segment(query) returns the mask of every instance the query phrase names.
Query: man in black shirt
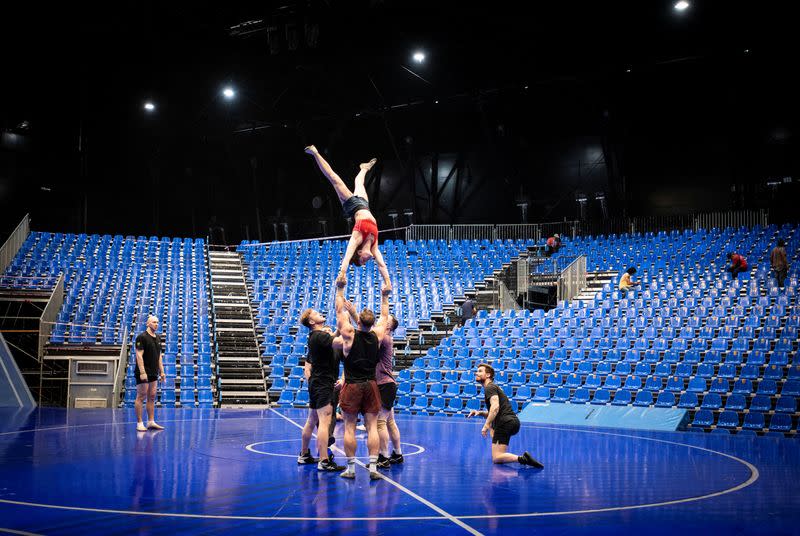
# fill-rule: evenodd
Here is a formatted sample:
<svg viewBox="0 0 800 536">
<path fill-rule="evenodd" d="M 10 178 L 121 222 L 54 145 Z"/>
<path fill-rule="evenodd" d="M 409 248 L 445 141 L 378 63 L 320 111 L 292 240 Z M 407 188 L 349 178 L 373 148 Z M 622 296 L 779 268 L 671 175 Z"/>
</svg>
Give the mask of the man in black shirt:
<svg viewBox="0 0 800 536">
<path fill-rule="evenodd" d="M 308 351 L 304 371 L 308 384 L 310 409 L 302 434 L 301 452 L 298 458 L 298 465 L 316 463 L 319 471 L 341 471 L 344 467 L 335 464 L 329 455 L 328 448 L 332 443 L 335 421 L 332 417 L 335 397 L 334 386 L 338 376 L 339 364 L 332 347 L 333 337 L 330 327 L 325 325 L 325 318 L 320 312 L 308 308 L 300 317 L 300 323 L 311 330 L 308 340 Z M 316 460 L 310 455 L 309 445 L 314 427 L 317 427 L 317 444 L 320 459 Z"/>
<path fill-rule="evenodd" d="M 529 465 L 540 469 L 544 467 L 541 463 L 534 459 L 527 451 L 521 457 L 507 452 L 510 438 L 520 430 L 520 422 L 503 390 L 493 382 L 494 376 L 494 368 L 487 364 L 479 364 L 475 376 L 476 381 L 484 386 L 485 403 L 488 411 L 471 410 L 467 417 L 479 416 L 477 415 L 488 417 L 481 431 L 484 438 L 490 431 L 492 438 L 492 460 L 494 464 L 512 463 L 517 462 L 524 465 Z"/>
<path fill-rule="evenodd" d="M 154 421 L 154 407 L 157 391 L 157 382 L 160 376 L 161 381 L 165 380 L 160 339 L 156 333 L 159 321 L 155 316 L 149 316 L 147 322 L 147 329 L 137 336 L 135 343 L 136 355 L 136 362 L 134 373 L 137 385 L 137 394 L 135 402 L 135 408 L 137 419 L 137 431 L 143 432 L 148 429 L 157 430 L 164 430 L 161 426 Z M 142 403 L 146 399 L 148 418 L 147 427 L 142 422 Z"/>
<path fill-rule="evenodd" d="M 341 391 L 340 404 L 344 414 L 345 424 L 344 444 L 348 467 L 340 476 L 351 479 L 355 478 L 356 422 L 359 413 L 363 414 L 368 436 L 369 466 L 370 478 L 374 480 L 382 478 L 376 467 L 379 448 L 379 439 L 377 427 L 377 418 L 381 405 L 381 400 L 375 377 L 375 370 L 379 360 L 379 341 L 383 339 L 389 314 L 389 295 L 392 290 L 384 285 L 381 290 L 381 315 L 379 321 L 375 323 L 375 315 L 370 309 L 364 309 L 358 316 L 358 329 L 353 328 L 344 296 L 344 288 L 347 282 L 345 276 L 341 275 L 336 279 L 336 307 L 338 336 L 334 338 L 333 345 L 334 349 L 341 349 L 344 356 L 344 371 L 345 381 Z"/>
<path fill-rule="evenodd" d="M 461 325 L 463 326 L 469 319 L 473 318 L 477 311 L 476 312 L 475 302 L 470 298 L 466 298 L 462 304 L 461 309 Z"/>
</svg>

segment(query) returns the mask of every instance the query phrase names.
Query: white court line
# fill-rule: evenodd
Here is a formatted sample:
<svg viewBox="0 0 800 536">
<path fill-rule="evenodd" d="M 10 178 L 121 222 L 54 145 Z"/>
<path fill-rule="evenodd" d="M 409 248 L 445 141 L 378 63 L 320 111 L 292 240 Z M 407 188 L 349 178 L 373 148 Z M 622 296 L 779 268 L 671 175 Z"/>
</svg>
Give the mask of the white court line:
<svg viewBox="0 0 800 536">
<path fill-rule="evenodd" d="M 117 422 L 109 421 L 102 423 L 96 423 L 80 425 L 67 425 L 42 428 L 37 428 L 14 431 L 0 432 L 0 436 L 36 432 L 42 432 L 59 430 L 112 425 L 134 425 L 138 423 L 135 421 Z M 222 419 L 183 419 L 163 420 L 159 419 L 158 422 L 170 423 L 191 422 L 205 421 L 209 422 L 213 421 L 220 422 L 224 421 L 248 419 L 269 420 L 277 420 L 277 417 L 266 417 L 244 416 L 242 417 L 229 417 Z"/>
<path fill-rule="evenodd" d="M 6 533 L 25 536 L 41 536 L 40 534 L 17 530 L 0 527 L 0 533 Z"/>
<path fill-rule="evenodd" d="M 284 454 L 268 452 L 256 449 L 255 447 L 260 445 L 273 443 L 294 442 L 302 441 L 302 438 L 290 438 L 286 439 L 270 440 L 252 443 L 245 446 L 245 449 L 251 452 L 262 455 L 282 457 L 297 458 L 297 455 L 293 454 Z M 401 444 L 417 448 L 416 452 L 404 452 L 405 457 L 417 455 L 425 452 L 425 448 L 419 445 L 409 443 L 405 442 L 401 442 Z M 361 460 L 368 459 L 368 456 L 363 456 L 356 458 Z"/>
<path fill-rule="evenodd" d="M 704 495 L 669 501 L 636 505 L 567 511 L 538 512 L 511 514 L 465 515 L 458 518 L 463 519 L 494 519 L 570 515 L 632 510 L 699 501 L 738 491 L 754 483 L 760 476 L 756 467 L 744 460 L 725 453 L 688 444 L 637 436 L 577 428 L 561 428 L 550 426 L 525 425 L 525 428 L 604 435 L 651 441 L 700 450 L 727 457 L 744 465 L 750 469 L 751 475 L 747 481 L 728 489 Z M 301 517 L 243 516 L 154 512 L 76 507 L 0 499 L 0 504 L 6 504 L 62 510 L 144 516 L 151 517 L 170 517 L 196 519 L 210 519 L 252 521 L 416 521 L 442 520 L 442 516 L 344 517 Z M 67 428 L 74 428 L 79 426 L 65 426 L 50 428 L 25 430 L 20 432 L 42 431 Z M 218 420 L 258 419 L 263 420 L 272 418 L 251 416 L 222 419 Z M 448 420 L 442 422 L 466 424 L 478 424 L 463 420 Z M 132 423 L 100 423 L 80 426 L 104 426 L 108 424 L 134 424 Z M 183 419 L 175 422 L 190 422 L 209 419 Z M 296 424 L 276 411 L 269 409 L 282 418 Z M 11 434 L 19 432 L 5 432 Z"/>
<path fill-rule="evenodd" d="M 440 514 L 455 524 L 472 534 L 482 536 L 481 533 L 439 507 L 388 477 L 381 474 L 382 479 Z M 270 411 L 282 417 L 286 420 L 302 430 L 304 427 L 291 419 L 270 408 Z M 357 464 L 366 469 L 368 468 L 363 462 L 356 460 Z M 346 453 L 337 447 L 332 447 L 344 454 Z"/>
</svg>

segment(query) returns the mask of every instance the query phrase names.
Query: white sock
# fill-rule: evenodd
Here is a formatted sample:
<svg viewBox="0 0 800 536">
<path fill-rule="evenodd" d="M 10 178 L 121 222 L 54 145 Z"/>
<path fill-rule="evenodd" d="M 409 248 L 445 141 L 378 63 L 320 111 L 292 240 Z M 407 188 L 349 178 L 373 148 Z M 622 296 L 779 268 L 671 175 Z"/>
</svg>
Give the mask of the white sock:
<svg viewBox="0 0 800 536">
<path fill-rule="evenodd" d="M 402 448 L 401 446 L 397 446 L 394 450 L 395 453 L 399 455 L 402 455 Z"/>
<path fill-rule="evenodd" d="M 349 473 L 354 473 L 355 471 L 355 457 L 348 457 L 347 460 L 347 467 L 346 472 Z"/>
<path fill-rule="evenodd" d="M 384 457 L 384 458 L 388 458 L 389 456 L 388 452 L 388 448 L 385 449 L 380 451 L 380 455 Z"/>
<path fill-rule="evenodd" d="M 374 472 L 378 469 L 376 467 L 378 456 L 371 456 L 373 455 L 369 456 L 369 470 L 370 472 Z"/>
</svg>

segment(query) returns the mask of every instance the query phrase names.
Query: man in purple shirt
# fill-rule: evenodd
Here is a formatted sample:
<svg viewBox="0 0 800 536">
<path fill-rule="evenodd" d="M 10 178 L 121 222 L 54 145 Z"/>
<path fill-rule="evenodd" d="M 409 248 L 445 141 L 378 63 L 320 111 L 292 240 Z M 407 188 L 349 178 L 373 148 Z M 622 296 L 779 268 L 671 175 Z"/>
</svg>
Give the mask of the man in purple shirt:
<svg viewBox="0 0 800 536">
<path fill-rule="evenodd" d="M 385 334 L 379 343 L 379 362 L 376 367 L 376 379 L 381 399 L 381 407 L 378 418 L 378 432 L 380 440 L 380 447 L 377 468 L 386 469 L 393 464 L 404 463 L 399 431 L 394 418 L 393 406 L 396 398 L 397 384 L 393 374 L 393 359 L 394 355 L 393 334 L 398 325 L 398 321 L 394 315 L 389 315 Z M 388 450 L 390 436 L 393 447 L 393 451 L 390 457 Z"/>
</svg>

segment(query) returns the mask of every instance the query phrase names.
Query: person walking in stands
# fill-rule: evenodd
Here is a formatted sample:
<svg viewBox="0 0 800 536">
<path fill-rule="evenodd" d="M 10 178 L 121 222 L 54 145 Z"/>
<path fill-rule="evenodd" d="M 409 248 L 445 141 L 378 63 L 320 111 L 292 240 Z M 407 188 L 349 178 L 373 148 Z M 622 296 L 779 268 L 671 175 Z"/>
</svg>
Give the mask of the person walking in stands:
<svg viewBox="0 0 800 536">
<path fill-rule="evenodd" d="M 546 242 L 545 253 L 548 257 L 556 253 L 560 249 L 561 245 L 560 235 L 557 233 L 552 236 L 553 237 L 548 238 Z"/>
<path fill-rule="evenodd" d="M 501 388 L 493 382 L 495 374 L 494 368 L 487 364 L 479 364 L 474 379 L 483 386 L 486 406 L 488 411 L 471 410 L 467 417 L 484 416 L 486 420 L 481 432 L 484 438 L 490 433 L 492 440 L 491 454 L 493 463 L 497 464 L 512 463 L 518 463 L 541 469 L 544 465 L 536 460 L 526 451 L 520 456 L 507 452 L 511 437 L 517 434 L 520 429 L 520 422 L 511 405 L 507 396 Z"/>
<path fill-rule="evenodd" d="M 157 383 L 160 377 L 162 383 L 165 379 L 163 364 L 163 356 L 160 339 L 156 332 L 159 322 L 157 317 L 150 315 L 147 320 L 146 330 L 137 336 L 135 341 L 136 361 L 134 371 L 137 387 L 137 396 L 134 404 L 137 420 L 137 431 L 143 432 L 149 429 L 154 430 L 164 430 L 162 426 L 156 423 L 154 419 L 154 407 L 157 391 Z M 142 404 L 145 399 L 148 418 L 147 427 L 142 420 Z"/>
<path fill-rule="evenodd" d="M 783 239 L 779 239 L 776 246 L 772 251 L 770 255 L 770 261 L 772 270 L 774 271 L 778 286 L 783 288 L 788 272 L 788 264 L 785 246 L 785 242 Z"/>
<path fill-rule="evenodd" d="M 633 281 L 632 276 L 637 272 L 636 268 L 632 267 L 625 272 L 620 280 L 618 288 L 621 291 L 627 291 L 632 289 L 636 286 L 640 285 L 640 281 Z"/>
<path fill-rule="evenodd" d="M 730 272 L 733 279 L 737 279 L 739 273 L 748 271 L 748 265 L 746 259 L 741 255 L 730 251 L 727 255 L 727 259 L 731 261 L 731 265 L 725 269 Z"/>
<path fill-rule="evenodd" d="M 470 319 L 474 317 L 477 312 L 476 308 L 475 303 L 471 298 L 467 297 L 464 301 L 461 306 L 461 316 L 460 325 L 464 325 Z"/>
</svg>

